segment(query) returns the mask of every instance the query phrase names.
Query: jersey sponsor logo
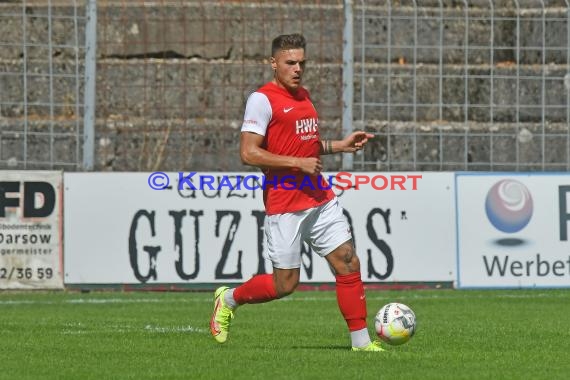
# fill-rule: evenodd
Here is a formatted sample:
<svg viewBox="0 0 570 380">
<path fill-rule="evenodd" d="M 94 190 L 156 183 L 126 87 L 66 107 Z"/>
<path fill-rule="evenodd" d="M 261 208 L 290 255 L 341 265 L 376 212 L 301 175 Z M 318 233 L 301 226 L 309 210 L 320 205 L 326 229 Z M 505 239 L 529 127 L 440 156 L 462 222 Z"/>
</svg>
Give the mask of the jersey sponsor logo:
<svg viewBox="0 0 570 380">
<path fill-rule="evenodd" d="M 283 112 L 286 113 L 287 113 L 293 109 L 295 107 L 291 107 L 289 108 L 283 108 Z"/>
<path fill-rule="evenodd" d="M 316 139 L 318 138 L 317 135 L 313 134 L 309 134 L 311 135 L 304 135 L 299 138 L 303 141 L 311 140 L 312 139 Z"/>
<path fill-rule="evenodd" d="M 318 119 L 316 118 L 304 118 L 306 119 L 296 120 L 296 133 L 297 135 L 302 134 L 313 133 L 317 132 L 318 128 Z"/>
</svg>

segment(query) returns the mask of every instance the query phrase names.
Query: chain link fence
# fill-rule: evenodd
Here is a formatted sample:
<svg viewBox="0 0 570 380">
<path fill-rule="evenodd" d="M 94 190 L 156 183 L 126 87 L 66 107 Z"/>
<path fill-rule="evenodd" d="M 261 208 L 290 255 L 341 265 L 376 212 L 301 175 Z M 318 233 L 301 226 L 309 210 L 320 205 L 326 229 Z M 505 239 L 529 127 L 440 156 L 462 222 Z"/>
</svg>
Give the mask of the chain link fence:
<svg viewBox="0 0 570 380">
<path fill-rule="evenodd" d="M 269 63 L 271 41 L 276 35 L 296 31 L 304 33 L 308 41 L 307 52 L 310 68 L 306 79 L 321 115 L 323 130 L 333 134 L 339 129 L 342 68 L 340 58 L 342 54 L 342 2 L 331 0 L 314 3 L 303 1 L 280 2 L 254 1 L 164 1 L 152 3 L 133 1 L 111 1 L 99 0 L 98 5 L 98 27 L 97 136 L 99 140 L 96 166 L 104 170 L 244 170 L 238 156 L 239 134 L 246 100 L 250 93 L 272 78 Z"/>
<path fill-rule="evenodd" d="M 83 96 L 85 45 L 85 7 L 82 1 L 0 1 L 0 169 L 49 169 L 76 170 L 81 167 L 83 128 Z"/>
<path fill-rule="evenodd" d="M 570 163 L 570 83 L 569 74 L 570 8 L 567 1 L 362 1 L 355 6 L 355 82 L 354 111 L 356 121 L 367 128 L 378 132 L 381 139 L 355 161 L 355 167 L 372 170 L 498 170 L 503 171 L 568 170 Z"/>
</svg>

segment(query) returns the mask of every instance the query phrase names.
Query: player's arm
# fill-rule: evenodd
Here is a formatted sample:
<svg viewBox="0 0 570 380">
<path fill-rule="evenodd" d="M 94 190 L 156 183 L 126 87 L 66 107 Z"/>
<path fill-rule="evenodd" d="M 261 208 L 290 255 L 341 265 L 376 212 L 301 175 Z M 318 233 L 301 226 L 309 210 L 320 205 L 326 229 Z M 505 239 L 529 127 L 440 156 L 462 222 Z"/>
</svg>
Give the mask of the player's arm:
<svg viewBox="0 0 570 380">
<path fill-rule="evenodd" d="M 373 134 L 362 131 L 355 131 L 346 137 L 342 140 L 321 140 L 321 154 L 347 153 L 351 153 L 356 152 L 363 149 L 369 139 L 373 138 L 375 136 Z"/>
<path fill-rule="evenodd" d="M 287 169 L 298 170 L 304 173 L 315 175 L 320 173 L 322 169 L 322 162 L 317 158 L 311 157 L 307 158 L 284 156 L 271 153 L 262 147 L 264 136 L 251 132 L 242 132 L 240 139 L 240 156 L 243 164 L 258 167 L 264 169 L 275 169 L 273 170 Z"/>
</svg>

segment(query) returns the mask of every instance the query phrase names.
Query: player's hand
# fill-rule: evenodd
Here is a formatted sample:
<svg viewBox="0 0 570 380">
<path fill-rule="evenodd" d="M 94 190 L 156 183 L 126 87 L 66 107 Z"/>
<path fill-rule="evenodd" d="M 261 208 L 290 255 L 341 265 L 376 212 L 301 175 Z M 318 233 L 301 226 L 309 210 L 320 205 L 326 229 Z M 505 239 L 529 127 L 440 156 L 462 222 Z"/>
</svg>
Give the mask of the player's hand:
<svg viewBox="0 0 570 380">
<path fill-rule="evenodd" d="M 323 166 L 321 160 L 317 158 L 311 157 L 306 158 L 298 158 L 298 169 L 302 172 L 306 174 L 313 175 L 318 175 L 322 172 Z"/>
<path fill-rule="evenodd" d="M 343 152 L 356 152 L 363 149 L 369 139 L 373 138 L 374 134 L 363 131 L 356 131 L 347 136 L 343 141 L 342 139 L 344 147 Z"/>
</svg>

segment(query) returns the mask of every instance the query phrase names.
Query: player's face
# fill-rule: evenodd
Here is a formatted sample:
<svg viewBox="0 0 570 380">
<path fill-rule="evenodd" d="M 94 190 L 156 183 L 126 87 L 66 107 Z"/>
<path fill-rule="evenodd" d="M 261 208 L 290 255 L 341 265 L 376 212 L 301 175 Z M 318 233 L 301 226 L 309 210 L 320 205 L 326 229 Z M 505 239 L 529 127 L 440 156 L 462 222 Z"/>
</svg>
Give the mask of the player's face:
<svg viewBox="0 0 570 380">
<path fill-rule="evenodd" d="M 276 53 L 274 57 L 271 58 L 271 65 L 275 72 L 274 77 L 275 83 L 291 92 L 295 92 L 300 87 L 305 66 L 305 58 L 304 49 L 290 49 L 288 50 L 282 50 Z"/>
</svg>

